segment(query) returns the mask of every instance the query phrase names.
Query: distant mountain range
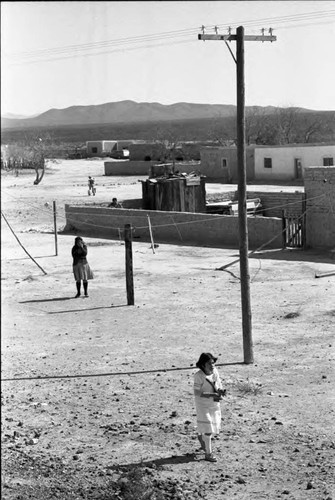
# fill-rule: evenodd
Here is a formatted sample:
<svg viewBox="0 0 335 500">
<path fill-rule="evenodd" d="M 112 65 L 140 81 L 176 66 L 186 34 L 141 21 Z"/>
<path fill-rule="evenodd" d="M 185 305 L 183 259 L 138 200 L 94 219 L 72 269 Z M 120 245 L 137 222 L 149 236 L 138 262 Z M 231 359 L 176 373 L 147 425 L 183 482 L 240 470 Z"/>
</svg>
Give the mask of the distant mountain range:
<svg viewBox="0 0 335 500">
<path fill-rule="evenodd" d="M 235 116 L 236 112 L 236 105 L 204 104 L 187 103 L 183 102 L 170 105 L 165 105 L 158 103 L 139 103 L 129 100 L 124 101 L 107 103 L 99 105 L 73 106 L 62 109 L 51 109 L 43 113 L 36 116 L 25 118 L 19 118 L 8 115 L 1 118 L 1 127 L 5 129 L 70 126 L 134 123 L 168 121 L 214 118 L 222 118 Z M 266 107 L 252 106 L 252 108 L 258 108 L 269 114 L 273 112 L 276 108 L 272 106 Z M 301 111 L 309 111 L 307 110 L 301 109 Z"/>
<path fill-rule="evenodd" d="M 2 118 L 9 119 L 22 119 L 31 118 L 38 115 L 31 115 L 31 116 L 16 114 L 11 113 L 7 113 L 3 115 L 1 115 Z"/>
</svg>

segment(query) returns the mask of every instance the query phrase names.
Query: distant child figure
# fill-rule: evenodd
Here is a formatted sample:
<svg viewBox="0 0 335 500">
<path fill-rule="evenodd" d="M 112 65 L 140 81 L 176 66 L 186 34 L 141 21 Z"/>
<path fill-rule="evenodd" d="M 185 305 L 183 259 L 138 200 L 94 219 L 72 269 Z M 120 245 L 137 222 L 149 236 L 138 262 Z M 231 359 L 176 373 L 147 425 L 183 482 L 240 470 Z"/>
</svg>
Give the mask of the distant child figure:
<svg viewBox="0 0 335 500">
<path fill-rule="evenodd" d="M 120 204 L 117 200 L 117 198 L 113 198 L 112 201 L 113 202 L 109 204 L 108 207 L 117 208 L 123 208 L 121 202 Z"/>
<path fill-rule="evenodd" d="M 95 182 L 94 177 L 93 179 L 90 175 L 88 178 L 88 187 L 89 187 L 88 191 L 88 195 L 90 196 L 92 191 L 92 193 L 94 197 L 96 193 Z"/>
<path fill-rule="evenodd" d="M 205 453 L 205 460 L 216 463 L 217 459 L 212 452 L 212 444 L 211 440 L 213 434 L 219 434 L 221 423 L 221 413 L 220 402 L 226 391 L 222 391 L 222 385 L 217 368 L 214 366 L 217 359 L 210 353 L 202 353 L 196 365 L 199 369 L 194 376 L 194 391 L 197 421 L 197 430 L 198 438 L 202 448 Z"/>
<path fill-rule="evenodd" d="M 75 297 L 76 298 L 80 297 L 81 293 L 81 281 L 83 281 L 84 292 L 84 296 L 88 298 L 88 280 L 93 279 L 94 277 L 89 265 L 87 261 L 87 247 L 82 238 L 78 236 L 75 239 L 75 243 L 72 248 L 73 266 L 73 271 L 77 289 L 77 293 Z"/>
</svg>

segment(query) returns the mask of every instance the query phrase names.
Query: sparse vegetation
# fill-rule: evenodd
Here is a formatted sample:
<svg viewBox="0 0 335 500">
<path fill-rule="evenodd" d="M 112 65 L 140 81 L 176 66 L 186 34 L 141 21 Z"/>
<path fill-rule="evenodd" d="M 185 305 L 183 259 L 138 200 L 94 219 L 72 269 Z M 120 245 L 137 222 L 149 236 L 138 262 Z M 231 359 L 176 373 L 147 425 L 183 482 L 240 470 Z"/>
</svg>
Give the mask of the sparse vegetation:
<svg viewBox="0 0 335 500">
<path fill-rule="evenodd" d="M 252 395 L 256 396 L 262 393 L 262 384 L 259 383 L 248 379 L 244 381 L 238 380 L 232 384 L 233 385 L 242 396 Z"/>
<path fill-rule="evenodd" d="M 53 137 L 49 134 L 44 134 L 34 135 L 36 134 L 26 132 L 24 136 L 20 141 L 8 144 L 3 147 L 1 151 L 1 168 L 8 170 L 12 170 L 17 177 L 21 170 L 28 169 L 35 170 L 36 176 L 34 181 L 34 185 L 38 185 L 43 179 L 45 172 L 48 155 L 54 142 Z M 56 161 L 52 159 L 48 161 Z"/>
</svg>

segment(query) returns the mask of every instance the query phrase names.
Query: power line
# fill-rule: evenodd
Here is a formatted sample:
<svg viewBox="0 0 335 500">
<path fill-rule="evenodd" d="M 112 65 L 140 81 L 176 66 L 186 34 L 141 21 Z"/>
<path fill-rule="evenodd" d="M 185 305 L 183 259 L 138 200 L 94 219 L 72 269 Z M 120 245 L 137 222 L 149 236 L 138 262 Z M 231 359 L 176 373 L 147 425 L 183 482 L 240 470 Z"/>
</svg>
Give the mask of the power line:
<svg viewBox="0 0 335 500">
<path fill-rule="evenodd" d="M 167 45 L 174 45 L 194 42 L 194 37 L 200 28 L 191 28 L 181 30 L 169 31 L 153 34 L 94 42 L 77 45 L 69 45 L 57 48 L 40 49 L 31 51 L 25 51 L 13 53 L 3 53 L 3 56 L 8 58 L 10 65 L 32 64 L 38 62 L 48 62 L 76 57 L 80 57 L 93 56 L 118 52 L 152 48 Z M 228 22 L 214 26 L 202 27 L 207 30 L 225 30 L 233 28 L 241 23 L 249 29 L 258 26 L 261 32 L 261 26 L 270 25 L 276 30 L 297 27 L 299 23 L 309 21 L 305 26 L 310 24 L 317 25 L 316 21 L 320 19 L 320 24 L 326 24 L 335 22 L 335 10 L 331 10 L 276 17 L 270 17 L 254 20 L 244 21 L 237 23 Z M 173 41 L 173 39 L 184 38 L 189 38 L 186 40 Z"/>
<path fill-rule="evenodd" d="M 141 49 L 149 49 L 169 45 L 169 46 L 176 45 L 195 43 L 195 40 L 185 40 L 180 42 L 160 43 L 156 43 L 153 45 L 145 45 L 138 47 L 137 46 L 131 47 L 124 47 L 97 52 L 86 53 L 78 54 L 70 54 L 62 56 L 49 58 L 29 60 L 18 62 L 13 62 L 9 63 L 10 66 L 25 65 L 30 64 L 34 64 L 42 62 L 51 62 L 61 60 L 72 59 L 75 57 L 88 57 L 121 52 L 128 52 Z"/>
<path fill-rule="evenodd" d="M 18 56 L 22 57 L 42 54 L 43 55 L 53 53 L 61 53 L 65 51 L 73 52 L 73 50 L 92 49 L 131 43 L 147 42 L 152 40 L 182 36 L 188 36 L 198 32 L 198 27 L 189 29 L 177 30 L 146 35 L 101 41 L 75 45 L 70 45 L 57 48 L 41 49 L 33 51 L 27 51 L 12 53 L 12 57 Z M 296 22 L 300 20 L 324 18 L 329 19 L 330 17 L 335 15 L 335 10 L 331 10 L 327 11 L 321 11 L 287 16 L 263 18 L 255 20 L 245 21 L 240 21 L 237 23 L 228 22 L 224 24 L 219 24 L 215 26 L 204 26 L 205 29 L 223 29 L 228 27 L 226 26 L 234 27 L 241 23 L 249 27 L 254 26 L 261 26 L 263 22 L 265 24 L 283 22 Z"/>
</svg>

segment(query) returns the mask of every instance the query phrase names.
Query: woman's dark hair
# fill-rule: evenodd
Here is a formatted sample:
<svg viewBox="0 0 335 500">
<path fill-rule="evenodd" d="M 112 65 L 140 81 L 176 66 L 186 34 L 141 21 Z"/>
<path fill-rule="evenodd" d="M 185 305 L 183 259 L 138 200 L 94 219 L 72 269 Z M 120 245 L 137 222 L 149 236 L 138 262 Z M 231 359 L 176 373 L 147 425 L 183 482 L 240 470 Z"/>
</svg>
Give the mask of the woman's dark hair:
<svg viewBox="0 0 335 500">
<path fill-rule="evenodd" d="M 203 371 L 204 371 L 204 365 L 205 365 L 207 361 L 211 360 L 215 363 L 217 360 L 216 356 L 215 358 L 211 353 L 202 353 L 199 358 L 198 362 L 196 364 L 197 367 Z"/>
<path fill-rule="evenodd" d="M 80 237 L 78 235 L 75 239 L 75 243 L 77 243 L 78 241 L 82 241 L 84 240 Z"/>
</svg>

